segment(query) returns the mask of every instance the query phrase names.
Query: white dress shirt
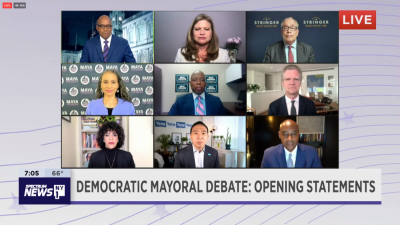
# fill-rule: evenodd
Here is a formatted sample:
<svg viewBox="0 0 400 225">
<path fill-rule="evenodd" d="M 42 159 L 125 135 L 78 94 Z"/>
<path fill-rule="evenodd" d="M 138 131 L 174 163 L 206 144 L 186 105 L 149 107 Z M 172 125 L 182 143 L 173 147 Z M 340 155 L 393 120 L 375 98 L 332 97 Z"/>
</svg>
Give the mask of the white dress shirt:
<svg viewBox="0 0 400 225">
<path fill-rule="evenodd" d="M 205 148 L 204 148 L 200 151 L 196 150 L 194 146 L 192 144 L 193 148 L 193 152 L 195 161 L 196 168 L 204 168 L 204 156 Z"/>
<path fill-rule="evenodd" d="M 100 35 L 100 39 L 102 48 L 102 52 L 104 52 L 104 50 L 105 42 L 104 44 L 105 39 L 103 39 Z M 108 44 L 108 49 L 110 49 L 111 39 L 112 39 L 112 35 L 110 35 L 110 37 L 106 40 L 108 41 L 107 46 Z"/>
<path fill-rule="evenodd" d="M 285 153 L 286 163 L 288 162 L 290 152 L 292 155 L 292 158 L 291 156 L 293 163 L 293 167 L 295 167 L 297 152 L 297 145 L 294 150 L 291 152 L 288 151 L 284 146 Z"/>
<path fill-rule="evenodd" d="M 287 105 L 288 115 L 291 115 L 291 111 L 292 103 L 293 100 L 287 97 L 285 94 L 285 100 Z M 296 115 L 299 115 L 299 94 L 294 100 L 295 101 L 294 105 L 296 109 Z"/>
</svg>

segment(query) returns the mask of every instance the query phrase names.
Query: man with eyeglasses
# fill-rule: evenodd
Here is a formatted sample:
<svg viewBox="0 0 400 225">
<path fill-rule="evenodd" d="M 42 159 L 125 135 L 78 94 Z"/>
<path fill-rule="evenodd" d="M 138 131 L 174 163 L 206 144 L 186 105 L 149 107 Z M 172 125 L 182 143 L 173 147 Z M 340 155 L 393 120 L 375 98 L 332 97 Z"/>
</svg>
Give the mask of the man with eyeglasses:
<svg viewBox="0 0 400 225">
<path fill-rule="evenodd" d="M 316 149 L 310 146 L 298 144 L 300 134 L 299 133 L 299 128 L 296 122 L 289 119 L 284 121 L 280 124 L 280 128 L 278 133 L 280 139 L 282 143 L 276 146 L 271 147 L 265 150 L 261 165 L 262 168 L 322 168 L 322 165 Z"/>
<path fill-rule="evenodd" d="M 207 115 L 226 115 L 226 111 L 219 97 L 209 94 L 205 92 L 206 82 L 204 72 L 197 70 L 192 73 L 190 79 L 189 83 L 192 90 L 192 93 L 187 94 L 183 96 L 177 98 L 175 103 L 172 106 L 168 114 L 169 115 L 198 115 L 202 116 Z"/>
<path fill-rule="evenodd" d="M 266 50 L 265 55 L 263 62 L 266 63 L 311 63 L 315 62 L 314 54 L 313 49 L 311 46 L 297 40 L 299 32 L 299 26 L 297 21 L 290 16 L 282 21 L 281 26 L 281 34 L 284 39 L 273 44 L 268 46 Z"/>
<path fill-rule="evenodd" d="M 96 29 L 100 35 L 86 41 L 82 52 L 82 56 L 79 63 L 135 63 L 136 61 L 133 55 L 130 47 L 127 40 L 112 34 L 112 23 L 110 18 L 106 15 L 103 15 L 98 18 L 96 26 Z"/>
<path fill-rule="evenodd" d="M 303 96 L 299 95 L 302 79 L 302 71 L 300 67 L 296 65 L 291 64 L 283 67 L 282 78 L 282 86 L 285 90 L 285 95 L 282 97 L 272 102 L 269 106 L 268 111 L 268 115 L 274 115 L 283 116 L 290 115 L 294 116 L 299 115 L 317 115 L 316 108 L 314 102 L 310 99 Z"/>
</svg>

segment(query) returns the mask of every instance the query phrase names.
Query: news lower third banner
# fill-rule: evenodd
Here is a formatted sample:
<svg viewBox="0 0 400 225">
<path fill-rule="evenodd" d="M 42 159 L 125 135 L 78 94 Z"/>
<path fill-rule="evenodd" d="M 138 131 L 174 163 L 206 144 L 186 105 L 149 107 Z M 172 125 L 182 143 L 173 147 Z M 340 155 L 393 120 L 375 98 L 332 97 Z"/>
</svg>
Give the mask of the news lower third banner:
<svg viewBox="0 0 400 225">
<path fill-rule="evenodd" d="M 20 170 L 20 204 L 381 204 L 381 169 L 375 169 L 285 169 L 226 169 L 222 170 L 210 169 L 166 169 L 160 170 L 138 169 L 119 169 L 113 170 L 95 169 L 53 170 L 47 170 L 39 171 L 37 177 L 35 170 Z"/>
</svg>

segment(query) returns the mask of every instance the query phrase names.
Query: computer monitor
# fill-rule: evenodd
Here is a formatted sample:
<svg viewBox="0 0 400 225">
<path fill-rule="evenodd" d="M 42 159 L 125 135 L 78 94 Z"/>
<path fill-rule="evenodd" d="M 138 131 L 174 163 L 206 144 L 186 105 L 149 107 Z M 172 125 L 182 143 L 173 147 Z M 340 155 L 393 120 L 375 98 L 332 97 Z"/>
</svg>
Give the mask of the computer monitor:
<svg viewBox="0 0 400 225">
<path fill-rule="evenodd" d="M 239 93 L 237 100 L 242 101 L 240 102 L 235 103 L 235 108 L 238 109 L 245 109 L 246 107 L 246 101 L 247 95 L 246 90 L 241 90 Z"/>
</svg>

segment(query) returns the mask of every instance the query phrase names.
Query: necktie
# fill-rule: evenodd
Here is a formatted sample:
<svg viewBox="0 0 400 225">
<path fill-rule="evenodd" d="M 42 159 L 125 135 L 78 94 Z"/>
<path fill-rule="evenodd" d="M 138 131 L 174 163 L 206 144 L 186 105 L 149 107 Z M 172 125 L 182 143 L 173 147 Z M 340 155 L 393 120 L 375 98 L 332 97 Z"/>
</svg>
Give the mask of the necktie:
<svg viewBox="0 0 400 225">
<path fill-rule="evenodd" d="M 289 157 L 287 163 L 287 167 L 289 168 L 293 168 L 294 167 L 292 158 L 292 154 L 290 152 Z"/>
<path fill-rule="evenodd" d="M 294 105 L 295 101 L 293 101 L 295 100 L 291 101 L 292 105 L 291 107 L 291 111 L 290 115 L 296 115 L 297 113 L 296 114 L 296 109 Z"/>
<path fill-rule="evenodd" d="M 108 42 L 106 39 L 104 42 L 104 45 L 105 43 L 104 48 L 103 55 L 104 63 L 108 62 L 107 61 L 108 53 Z"/>
<path fill-rule="evenodd" d="M 198 101 L 198 102 L 196 106 L 196 113 L 194 114 L 199 115 L 205 115 L 205 111 L 203 103 L 201 101 L 202 97 L 200 96 L 197 97 Z"/>
<path fill-rule="evenodd" d="M 289 50 L 288 55 L 289 61 L 287 62 L 291 63 L 294 63 L 294 58 L 291 50 L 292 46 L 288 46 Z"/>
</svg>

